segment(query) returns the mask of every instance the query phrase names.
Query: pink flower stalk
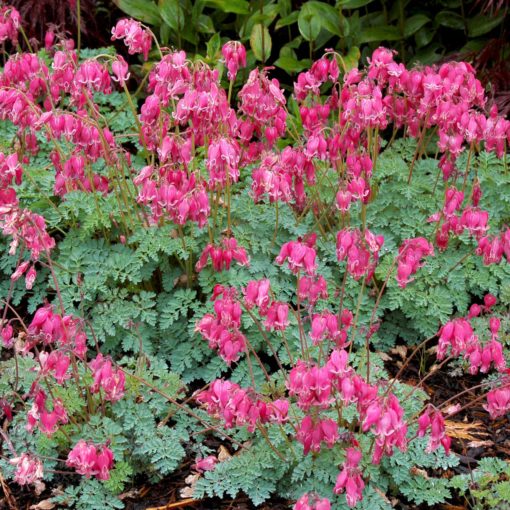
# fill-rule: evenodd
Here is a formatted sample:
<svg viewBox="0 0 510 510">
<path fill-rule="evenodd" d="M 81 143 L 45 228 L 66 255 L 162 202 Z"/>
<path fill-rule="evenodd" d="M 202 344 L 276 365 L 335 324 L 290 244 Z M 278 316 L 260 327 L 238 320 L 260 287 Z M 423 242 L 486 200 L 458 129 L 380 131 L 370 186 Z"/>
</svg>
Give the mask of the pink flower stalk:
<svg viewBox="0 0 510 510">
<path fill-rule="evenodd" d="M 116 59 L 112 63 L 112 69 L 113 75 L 112 79 L 120 84 L 121 87 L 123 87 L 130 76 L 128 64 L 122 56 L 117 55 Z"/>
<path fill-rule="evenodd" d="M 334 490 L 335 494 L 341 494 L 345 492 L 346 496 L 346 500 L 349 507 L 354 507 L 357 503 L 363 499 L 363 490 L 365 485 L 361 474 L 361 470 L 359 466 L 362 457 L 362 453 L 359 449 L 350 447 L 346 449 L 346 459 L 342 469 L 337 478 Z"/>
<path fill-rule="evenodd" d="M 441 444 L 448 456 L 451 444 L 451 438 L 446 435 L 446 431 L 444 419 L 441 412 L 429 405 L 418 419 L 418 437 L 424 437 L 430 428 L 430 435 L 428 445 L 426 451 L 429 453 L 435 451 Z"/>
<path fill-rule="evenodd" d="M 338 316 L 337 314 L 333 314 L 327 311 L 324 311 L 319 314 L 313 314 L 311 326 L 310 337 L 315 345 L 317 345 L 325 339 L 329 340 L 336 344 L 340 348 L 344 348 L 347 340 L 347 328 L 343 329 L 340 329 Z"/>
<path fill-rule="evenodd" d="M 332 376 L 327 366 L 319 367 L 315 365 L 308 366 L 304 361 L 298 360 L 294 367 L 290 371 L 287 385 L 289 390 L 289 395 L 298 397 L 297 406 L 307 412 L 312 406 L 324 409 L 328 408 L 332 401 Z"/>
<path fill-rule="evenodd" d="M 287 102 L 277 79 L 268 80 L 266 70 L 260 71 L 256 68 L 250 72 L 247 82 L 241 90 L 238 95 L 240 102 L 239 111 L 246 116 L 246 119 L 254 133 L 260 136 L 265 136 L 269 145 L 273 145 L 277 136 L 283 136 L 286 129 L 286 113 L 284 107 Z"/>
<path fill-rule="evenodd" d="M 108 480 L 110 476 L 110 471 L 113 467 L 114 457 L 113 453 L 107 444 L 97 446 L 82 439 L 77 443 L 69 453 L 66 463 L 67 466 L 75 469 L 77 473 L 83 475 L 87 478 L 94 476 L 100 480 Z"/>
<path fill-rule="evenodd" d="M 192 468 L 201 473 L 214 470 L 215 466 L 218 461 L 217 457 L 213 455 L 210 455 L 203 458 L 198 458 Z"/>
<path fill-rule="evenodd" d="M 306 415 L 302 420 L 297 433 L 297 440 L 304 445 L 304 455 L 307 455 L 310 451 L 319 452 L 321 448 L 321 444 L 326 443 L 327 448 L 332 448 L 339 438 L 338 431 L 338 426 L 335 420 L 331 419 L 321 419 L 319 418 L 314 421 L 311 416 Z"/>
<path fill-rule="evenodd" d="M 306 276 L 301 277 L 298 282 L 297 294 L 300 300 L 307 301 L 310 307 L 313 308 L 320 299 L 327 299 L 328 297 L 327 283 L 323 276 L 319 275 L 318 277 Z"/>
<path fill-rule="evenodd" d="M 208 389 L 201 392 L 195 397 L 197 401 L 205 406 L 208 414 L 222 418 L 226 428 L 241 427 L 245 425 L 250 433 L 255 430 L 257 423 L 266 423 L 272 421 L 279 423 L 284 422 L 287 418 L 286 413 L 289 407 L 280 400 L 273 403 L 266 403 L 261 400 L 251 396 L 248 392 L 236 384 L 218 379 L 213 382 Z"/>
<path fill-rule="evenodd" d="M 503 255 L 505 251 L 505 247 L 500 237 L 498 235 L 493 237 L 481 237 L 478 241 L 478 246 L 476 250 L 476 254 L 483 257 L 483 261 L 484 265 L 498 264 L 501 262 Z"/>
<path fill-rule="evenodd" d="M 108 401 L 115 402 L 119 400 L 124 396 L 125 388 L 125 376 L 123 370 L 113 368 L 111 360 L 103 357 L 100 352 L 89 364 L 92 371 L 94 382 L 90 388 L 92 393 L 98 393 L 101 388 L 104 392 L 104 398 Z"/>
<path fill-rule="evenodd" d="M 20 25 L 21 17 L 18 11 L 12 6 L 7 5 L 0 8 L 0 43 L 3 43 L 8 40 L 14 45 L 16 45 L 18 40 L 18 32 Z"/>
<path fill-rule="evenodd" d="M 195 267 L 196 271 L 199 272 L 203 270 L 207 263 L 210 256 L 213 268 L 213 269 L 218 272 L 225 270 L 229 270 L 231 265 L 232 260 L 236 261 L 240 266 L 249 266 L 249 258 L 244 247 L 239 247 L 235 238 L 222 238 L 222 247 L 218 247 L 212 244 L 208 244 L 202 253 Z"/>
<path fill-rule="evenodd" d="M 148 31 L 143 29 L 141 23 L 132 19 L 120 19 L 112 30 L 112 40 L 123 40 L 128 49 L 129 54 L 143 54 L 144 60 L 147 60 L 152 44 L 152 39 L 151 35 Z"/>
<path fill-rule="evenodd" d="M 489 227 L 488 226 L 489 212 L 472 208 L 466 208 L 463 212 L 460 221 L 460 226 L 468 230 L 470 234 L 478 239 L 485 234 Z"/>
<path fill-rule="evenodd" d="M 336 252 L 338 261 L 347 260 L 347 271 L 357 280 L 364 276 L 371 278 L 379 258 L 379 254 L 384 242 L 383 236 L 376 236 L 367 229 L 364 236 L 359 229 L 351 229 L 345 228 L 337 233 L 336 242 Z"/>
<path fill-rule="evenodd" d="M 240 174 L 239 171 L 240 149 L 238 143 L 233 139 L 221 138 L 209 144 L 206 166 L 209 172 L 209 187 L 212 189 L 225 187 L 227 180 L 231 183 L 237 182 Z"/>
<path fill-rule="evenodd" d="M 487 393 L 487 404 L 483 406 L 488 412 L 491 418 L 495 419 L 499 417 L 504 416 L 510 411 L 510 388 L 508 383 L 499 388 L 495 388 Z"/>
<path fill-rule="evenodd" d="M 399 254 L 397 270 L 397 280 L 400 287 L 405 288 L 413 279 L 410 277 L 417 272 L 419 268 L 423 265 L 422 259 L 426 257 L 434 255 L 434 248 L 425 238 L 419 237 L 420 238 L 406 239 L 399 248 Z"/>
<path fill-rule="evenodd" d="M 316 257 L 316 252 L 314 248 L 314 240 L 310 242 L 302 242 L 299 238 L 298 241 L 291 241 L 286 243 L 282 246 L 279 254 L 276 258 L 276 263 L 280 265 L 284 263 L 287 259 L 289 269 L 295 274 L 299 273 L 303 269 L 309 276 L 313 276 L 315 273 L 317 268 Z"/>
<path fill-rule="evenodd" d="M 242 352 L 246 351 L 246 340 L 244 335 L 240 332 L 242 311 L 234 289 L 226 289 L 221 286 L 217 285 L 212 298 L 215 302 L 214 307 L 215 314 L 207 313 L 197 323 L 195 330 L 201 334 L 203 338 L 207 340 L 210 348 L 218 350 L 219 354 L 228 365 L 238 360 Z M 217 299 L 220 294 L 224 294 L 222 299 Z"/>
<path fill-rule="evenodd" d="M 272 330 L 283 331 L 287 328 L 289 324 L 288 315 L 289 311 L 289 307 L 287 303 L 277 301 L 273 301 L 265 313 L 266 318 L 264 324 L 264 325 L 267 330 Z"/>
<path fill-rule="evenodd" d="M 64 381 L 70 378 L 70 373 L 67 372 L 71 362 L 69 356 L 68 356 L 60 350 L 54 350 L 49 353 L 43 351 L 39 353 L 40 372 L 43 376 L 53 372 L 54 377 L 58 384 L 62 385 Z"/>
<path fill-rule="evenodd" d="M 322 498 L 315 494 L 305 494 L 299 498 L 299 500 L 294 504 L 293 510 L 331 510 L 331 505 L 330 501 L 326 498 Z"/>
<path fill-rule="evenodd" d="M 484 304 L 485 312 L 489 313 L 491 311 L 492 307 L 496 305 L 497 301 L 497 298 L 493 295 L 489 293 L 484 296 Z"/>
<path fill-rule="evenodd" d="M 19 154 L 15 153 L 5 156 L 3 152 L 0 152 L 0 185 L 5 188 L 11 185 L 14 180 L 16 185 L 20 185 L 22 181 L 22 176 L 23 170 L 21 165 L 18 160 L 18 155 Z"/>
<path fill-rule="evenodd" d="M 353 200 L 353 197 L 351 192 L 347 190 L 340 189 L 336 195 L 336 205 L 337 209 L 341 211 L 342 213 L 346 213 L 350 208 L 351 204 Z"/>
<path fill-rule="evenodd" d="M 249 281 L 243 292 L 245 305 L 249 309 L 257 306 L 261 315 L 265 315 L 270 302 L 270 279 L 263 279 L 258 281 L 253 280 Z"/>
<path fill-rule="evenodd" d="M 68 423 L 68 418 L 67 413 L 60 399 L 54 399 L 52 403 L 52 410 L 50 411 L 46 408 L 47 397 L 43 390 L 39 389 L 35 395 L 31 409 L 27 412 L 27 422 L 26 429 L 31 433 L 36 426 L 47 436 L 52 436 L 57 430 L 59 425 Z"/>
<path fill-rule="evenodd" d="M 16 467 L 14 479 L 19 485 L 26 485 L 35 484 L 43 479 L 43 465 L 40 459 L 28 453 L 24 453 L 20 456 L 12 459 L 9 462 Z"/>
<path fill-rule="evenodd" d="M 471 324 L 465 318 L 458 318 L 443 325 L 438 332 L 439 339 L 437 351 L 437 357 L 440 361 L 445 357 L 449 346 L 450 348 L 450 355 L 455 357 L 465 352 L 469 345 L 474 343 L 478 343 L 478 339 L 474 334 Z"/>
<path fill-rule="evenodd" d="M 234 81 L 237 75 L 238 69 L 246 66 L 246 50 L 242 43 L 235 41 L 230 41 L 224 44 L 221 51 L 225 61 L 228 71 L 227 75 L 230 81 Z"/>
<path fill-rule="evenodd" d="M 5 348 L 11 348 L 14 344 L 13 328 L 11 324 L 7 324 L 7 325 L 0 328 L 0 336 L 2 337 L 2 341 Z"/>
</svg>

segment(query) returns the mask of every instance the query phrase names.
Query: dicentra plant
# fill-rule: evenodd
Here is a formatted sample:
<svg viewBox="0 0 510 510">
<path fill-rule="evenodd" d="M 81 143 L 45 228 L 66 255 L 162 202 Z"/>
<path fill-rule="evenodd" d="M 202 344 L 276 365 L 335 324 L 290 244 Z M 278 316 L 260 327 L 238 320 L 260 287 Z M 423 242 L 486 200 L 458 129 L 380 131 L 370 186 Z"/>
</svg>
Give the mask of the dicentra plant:
<svg viewBox="0 0 510 510">
<path fill-rule="evenodd" d="M 510 291 L 509 176 L 505 160 L 510 124 L 493 110 L 485 112 L 485 94 L 468 63 L 406 69 L 389 49 L 379 48 L 363 68 L 347 68 L 342 55 L 330 51 L 297 78 L 292 95 L 286 95 L 268 69 L 253 69 L 239 90 L 234 86 L 239 69 L 246 64 L 246 51 L 239 42 L 226 42 L 216 67 L 159 46 L 151 32 L 135 20 L 120 20 L 111 37 L 124 42 L 130 55 L 158 52 L 160 60 L 146 74 L 131 77 L 128 62 L 111 49 L 75 52 L 72 40 L 47 38 L 45 51 L 7 55 L 0 79 L 0 113 L 4 144 L 0 159 L 0 226 L 4 235 L 1 334 L 6 352 L 2 366 L 2 470 L 20 484 L 42 490 L 42 481 L 75 480 L 55 500 L 77 508 L 123 507 L 116 495 L 137 476 L 164 477 L 192 455 L 199 476 L 191 488 L 195 498 L 246 492 L 257 505 L 276 493 L 295 502 L 296 509 L 353 507 L 390 508 L 391 495 L 431 505 L 451 497 L 451 489 L 468 491 L 468 480 L 441 477 L 438 469 L 455 466 L 448 426 L 455 415 L 482 404 L 494 419 L 510 410 L 510 388 L 505 359 Z M 442 402 L 430 401 L 422 383 L 450 365 L 450 374 L 473 379 L 469 389 Z M 3 7 L 0 20 L 0 40 L 15 47 L 21 26 L 15 8 Z M 216 434 L 236 454 L 219 459 L 204 438 Z M 380 353 L 398 343 L 405 350 L 404 360 L 394 368 Z M 405 384 L 407 369 L 415 362 L 420 366 L 416 385 Z"/>
</svg>

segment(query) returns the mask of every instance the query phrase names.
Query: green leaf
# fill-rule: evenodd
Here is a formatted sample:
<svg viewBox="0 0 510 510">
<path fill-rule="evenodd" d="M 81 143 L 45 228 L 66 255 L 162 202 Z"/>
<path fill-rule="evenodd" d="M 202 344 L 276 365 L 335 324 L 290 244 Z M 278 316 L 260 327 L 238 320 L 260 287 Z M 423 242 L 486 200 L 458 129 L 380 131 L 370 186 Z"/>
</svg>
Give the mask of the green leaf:
<svg viewBox="0 0 510 510">
<path fill-rule="evenodd" d="M 278 30 L 283 27 L 291 25 L 297 22 L 299 14 L 299 11 L 293 11 L 291 14 L 279 20 L 278 21 L 275 26 L 275 29 Z"/>
<path fill-rule="evenodd" d="M 156 4 L 151 0 L 113 0 L 117 7 L 130 16 L 145 23 L 153 25 L 159 25 L 161 22 L 160 12 Z"/>
<path fill-rule="evenodd" d="M 289 73 L 294 73 L 299 72 L 306 68 L 310 66 L 310 59 L 298 60 L 290 56 L 280 56 L 274 63 L 274 65 L 281 68 Z"/>
<path fill-rule="evenodd" d="M 393 41 L 400 40 L 401 36 L 400 32 L 398 28 L 393 26 L 382 26 L 380 27 L 371 27 L 362 29 L 360 34 L 358 38 L 358 43 L 361 44 L 370 42 L 387 41 Z"/>
<path fill-rule="evenodd" d="M 246 0 L 207 0 L 206 3 L 207 5 L 221 10 L 226 13 L 245 14 L 250 14 L 249 2 Z"/>
<path fill-rule="evenodd" d="M 463 18 L 458 13 L 451 11 L 440 11 L 435 17 L 434 21 L 438 25 L 458 30 L 464 30 L 465 27 Z"/>
<path fill-rule="evenodd" d="M 426 27 L 425 27 L 421 29 L 415 34 L 415 41 L 418 48 L 421 48 L 429 44 L 432 40 L 436 32 L 435 30 L 430 29 Z"/>
<path fill-rule="evenodd" d="M 488 33 L 498 26 L 503 20 L 504 16 L 502 15 L 496 17 L 484 16 L 480 15 L 475 17 L 468 20 L 467 24 L 469 37 L 478 37 L 484 35 Z"/>
<path fill-rule="evenodd" d="M 163 20 L 171 29 L 179 31 L 184 27 L 185 21 L 185 17 L 184 12 L 181 7 L 179 0 L 159 0 L 159 11 L 161 16 Z"/>
<path fill-rule="evenodd" d="M 215 59 L 220 50 L 221 45 L 221 41 L 219 32 L 216 32 L 210 39 L 206 44 L 207 48 L 207 57 L 212 60 Z"/>
<path fill-rule="evenodd" d="M 214 34 L 215 32 L 215 28 L 212 20 L 211 17 L 203 14 L 202 14 L 198 16 L 197 24 L 197 28 L 200 32 L 205 33 Z"/>
<path fill-rule="evenodd" d="M 348 35 L 349 26 L 347 20 L 341 15 L 339 10 L 330 5 L 323 2 L 315 1 L 309 1 L 307 4 L 314 15 L 320 19 L 322 27 L 326 29 L 329 32 L 340 37 Z"/>
<path fill-rule="evenodd" d="M 298 17 L 298 27 L 301 34 L 305 40 L 310 41 L 315 40 L 318 36 L 322 27 L 320 18 L 317 14 L 311 7 L 310 2 L 306 2 L 302 7 Z"/>
<path fill-rule="evenodd" d="M 417 32 L 421 28 L 430 21 L 429 17 L 423 14 L 417 14 L 405 20 L 404 33 L 404 37 L 409 37 Z"/>
<path fill-rule="evenodd" d="M 342 56 L 342 61 L 346 71 L 348 71 L 358 66 L 359 60 L 361 56 L 360 49 L 356 46 L 352 46 L 349 50 L 347 54 Z"/>
<path fill-rule="evenodd" d="M 250 44 L 254 54 L 257 60 L 264 62 L 268 59 L 271 53 L 272 44 L 271 37 L 267 28 L 261 24 L 256 24 L 253 28 L 251 32 L 250 39 Z"/>
<path fill-rule="evenodd" d="M 340 0 L 339 5 L 344 9 L 357 9 L 361 7 L 363 7 L 373 2 L 373 0 Z"/>
</svg>

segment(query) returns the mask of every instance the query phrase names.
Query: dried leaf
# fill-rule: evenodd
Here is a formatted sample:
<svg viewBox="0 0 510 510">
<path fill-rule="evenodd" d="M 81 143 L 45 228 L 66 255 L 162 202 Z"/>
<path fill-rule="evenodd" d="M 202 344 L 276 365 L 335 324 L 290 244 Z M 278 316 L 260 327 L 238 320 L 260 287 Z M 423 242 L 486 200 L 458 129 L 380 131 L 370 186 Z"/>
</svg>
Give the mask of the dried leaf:
<svg viewBox="0 0 510 510">
<path fill-rule="evenodd" d="M 219 462 L 222 462 L 231 458 L 232 456 L 228 450 L 227 449 L 227 448 L 222 445 L 219 446 L 217 457 Z"/>
<path fill-rule="evenodd" d="M 37 504 L 30 506 L 30 510 L 51 510 L 56 507 L 55 506 L 55 505 L 51 500 L 47 499 L 42 501 Z"/>
<path fill-rule="evenodd" d="M 399 345 L 389 351 L 393 354 L 396 354 L 400 356 L 403 360 L 405 360 L 407 356 L 407 347 L 403 345 Z"/>
</svg>

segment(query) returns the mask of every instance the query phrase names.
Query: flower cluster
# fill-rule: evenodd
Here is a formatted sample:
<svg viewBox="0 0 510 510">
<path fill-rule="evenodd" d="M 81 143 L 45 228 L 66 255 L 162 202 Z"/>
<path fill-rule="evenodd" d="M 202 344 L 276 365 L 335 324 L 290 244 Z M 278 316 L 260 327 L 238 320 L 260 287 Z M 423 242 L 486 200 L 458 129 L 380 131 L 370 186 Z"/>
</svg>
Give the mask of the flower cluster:
<svg viewBox="0 0 510 510">
<path fill-rule="evenodd" d="M 232 237 L 230 238 L 222 238 L 222 246 L 215 246 L 212 244 L 208 244 L 201 255 L 195 266 L 196 271 L 199 272 L 203 270 L 207 263 L 210 257 L 214 271 L 219 272 L 230 269 L 231 264 L 234 259 L 240 266 L 245 266 L 249 265 L 249 258 L 245 249 L 239 246 L 236 239 Z"/>
<path fill-rule="evenodd" d="M 221 417 L 226 428 L 239 427 L 245 427 L 252 433 L 258 425 L 271 422 L 284 423 L 287 419 L 289 404 L 287 400 L 281 399 L 270 402 L 266 402 L 234 383 L 218 379 L 212 382 L 209 388 L 199 393 L 195 397 L 198 402 L 204 405 L 210 415 Z"/>
<path fill-rule="evenodd" d="M 241 353 L 245 351 L 246 347 L 246 339 L 240 330 L 242 310 L 240 304 L 237 302 L 235 289 L 229 289 L 216 285 L 212 299 L 214 300 L 214 310 L 215 314 L 206 314 L 197 324 L 195 330 L 199 332 L 208 342 L 210 347 L 218 350 L 221 357 L 229 364 L 239 359 Z M 217 296 L 223 296 L 220 300 Z"/>
<path fill-rule="evenodd" d="M 356 281 L 363 277 L 370 279 L 372 276 L 379 258 L 379 254 L 384 242 L 383 236 L 376 236 L 366 229 L 364 234 L 358 229 L 350 229 L 346 228 L 337 233 L 336 242 L 336 254 L 339 262 L 346 260 L 348 273 L 352 275 Z"/>
<path fill-rule="evenodd" d="M 103 445 L 96 445 L 80 440 L 69 453 L 67 458 L 66 465 L 75 469 L 77 473 L 89 478 L 93 476 L 100 480 L 108 480 L 110 476 L 110 471 L 113 467 L 114 456 L 107 444 Z"/>
</svg>

